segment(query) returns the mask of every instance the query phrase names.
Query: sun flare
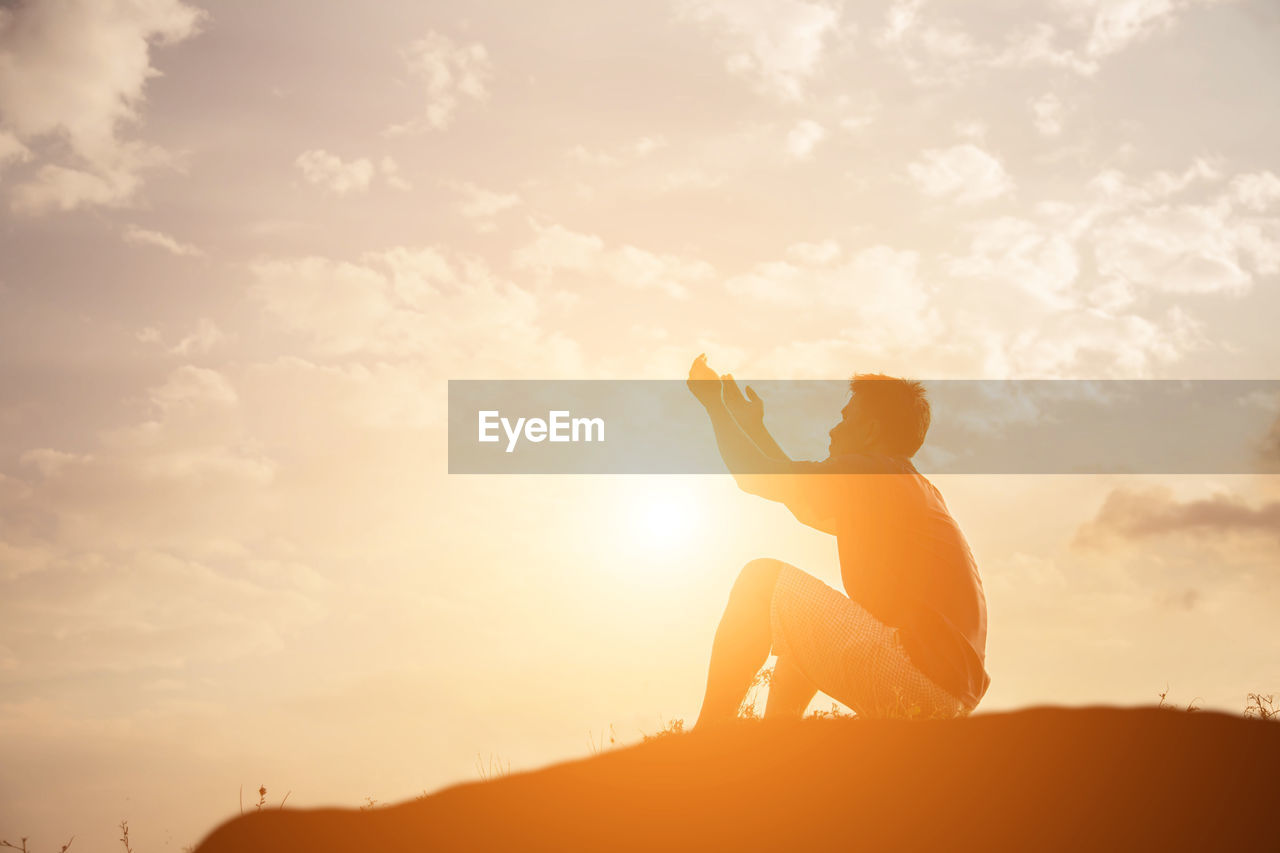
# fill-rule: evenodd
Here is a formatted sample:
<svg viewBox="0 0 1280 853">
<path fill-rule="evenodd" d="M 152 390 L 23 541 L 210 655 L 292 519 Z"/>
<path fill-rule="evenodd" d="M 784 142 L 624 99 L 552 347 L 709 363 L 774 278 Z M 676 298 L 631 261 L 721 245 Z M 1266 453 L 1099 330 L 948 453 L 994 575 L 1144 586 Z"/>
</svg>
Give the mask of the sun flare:
<svg viewBox="0 0 1280 853">
<path fill-rule="evenodd" d="M 670 484 L 643 488 L 629 503 L 626 522 L 631 540 L 637 547 L 665 550 L 687 545 L 691 542 L 701 516 L 698 505 L 688 487 L 683 484 Z"/>
</svg>

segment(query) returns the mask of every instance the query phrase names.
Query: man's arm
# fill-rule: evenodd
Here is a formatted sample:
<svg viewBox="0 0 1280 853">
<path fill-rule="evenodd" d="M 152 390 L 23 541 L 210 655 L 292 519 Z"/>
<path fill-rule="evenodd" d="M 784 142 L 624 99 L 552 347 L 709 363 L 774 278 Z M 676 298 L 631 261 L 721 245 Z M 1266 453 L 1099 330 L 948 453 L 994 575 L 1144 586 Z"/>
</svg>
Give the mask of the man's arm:
<svg viewBox="0 0 1280 853">
<path fill-rule="evenodd" d="M 785 504 L 799 521 L 813 528 L 832 535 L 838 534 L 835 521 L 825 509 L 827 501 L 814 501 L 812 487 L 820 485 L 807 476 L 818 463 L 791 461 L 763 426 L 763 403 L 749 387 L 748 398 L 743 398 L 731 376 L 727 375 L 718 381 L 716 375 L 708 366 L 704 354 L 693 362 L 687 385 L 708 412 L 722 458 L 740 488 L 749 493 Z M 827 479 L 820 474 L 815 474 L 821 480 Z"/>
<path fill-rule="evenodd" d="M 741 428 L 766 455 L 774 459 L 790 461 L 790 457 L 786 454 L 764 425 L 764 403 L 751 386 L 747 385 L 745 396 L 730 373 L 721 377 L 723 388 L 723 399 L 726 406 Z"/>
<path fill-rule="evenodd" d="M 696 359 L 690 369 L 687 385 L 706 411 L 711 422 L 720 454 L 728 469 L 742 487 L 746 488 L 742 478 L 752 475 L 785 474 L 791 470 L 791 460 L 772 458 L 763 451 L 742 428 L 730 412 L 723 398 L 722 379 L 707 365 L 704 353 Z"/>
<path fill-rule="evenodd" d="M 785 504 L 804 524 L 832 534 L 836 532 L 832 523 L 810 507 L 802 492 L 814 463 L 793 461 L 787 458 L 772 458 L 755 443 L 733 416 L 723 399 L 723 384 L 706 363 L 704 354 L 693 362 L 687 385 L 708 413 L 722 458 L 739 487 L 749 493 Z"/>
</svg>

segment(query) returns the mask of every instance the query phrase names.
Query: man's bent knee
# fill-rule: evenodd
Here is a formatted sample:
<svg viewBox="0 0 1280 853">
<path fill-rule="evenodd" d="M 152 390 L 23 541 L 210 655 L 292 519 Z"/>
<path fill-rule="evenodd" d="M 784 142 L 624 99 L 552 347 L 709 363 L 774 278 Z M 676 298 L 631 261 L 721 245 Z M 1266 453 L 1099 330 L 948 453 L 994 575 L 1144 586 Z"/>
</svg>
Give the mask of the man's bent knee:
<svg viewBox="0 0 1280 853">
<path fill-rule="evenodd" d="M 757 558 L 747 562 L 740 572 L 731 592 L 731 598 L 766 599 L 771 596 L 781 569 L 789 564 L 770 558 Z"/>
</svg>

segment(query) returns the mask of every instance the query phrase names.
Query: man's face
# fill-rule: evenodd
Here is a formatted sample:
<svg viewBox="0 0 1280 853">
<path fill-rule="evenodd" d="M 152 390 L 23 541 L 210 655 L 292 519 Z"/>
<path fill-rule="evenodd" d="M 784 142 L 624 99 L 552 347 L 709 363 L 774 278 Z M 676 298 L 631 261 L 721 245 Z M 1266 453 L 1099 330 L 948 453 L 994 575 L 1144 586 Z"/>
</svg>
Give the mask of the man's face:
<svg viewBox="0 0 1280 853">
<path fill-rule="evenodd" d="M 855 393 L 842 410 L 842 420 L 829 431 L 829 455 L 834 456 L 855 453 L 869 452 L 878 433 L 878 425 L 865 416 Z"/>
</svg>

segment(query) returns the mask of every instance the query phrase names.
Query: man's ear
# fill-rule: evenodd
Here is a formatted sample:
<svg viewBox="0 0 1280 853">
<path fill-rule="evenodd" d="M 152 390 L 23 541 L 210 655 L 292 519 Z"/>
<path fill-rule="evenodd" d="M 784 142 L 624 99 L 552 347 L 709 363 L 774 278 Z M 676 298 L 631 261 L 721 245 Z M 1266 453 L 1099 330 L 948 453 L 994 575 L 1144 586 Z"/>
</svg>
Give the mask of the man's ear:
<svg viewBox="0 0 1280 853">
<path fill-rule="evenodd" d="M 865 427 L 866 443 L 868 447 L 873 447 L 879 444 L 882 434 L 881 424 L 877 421 L 869 419 L 865 423 Z"/>
</svg>

